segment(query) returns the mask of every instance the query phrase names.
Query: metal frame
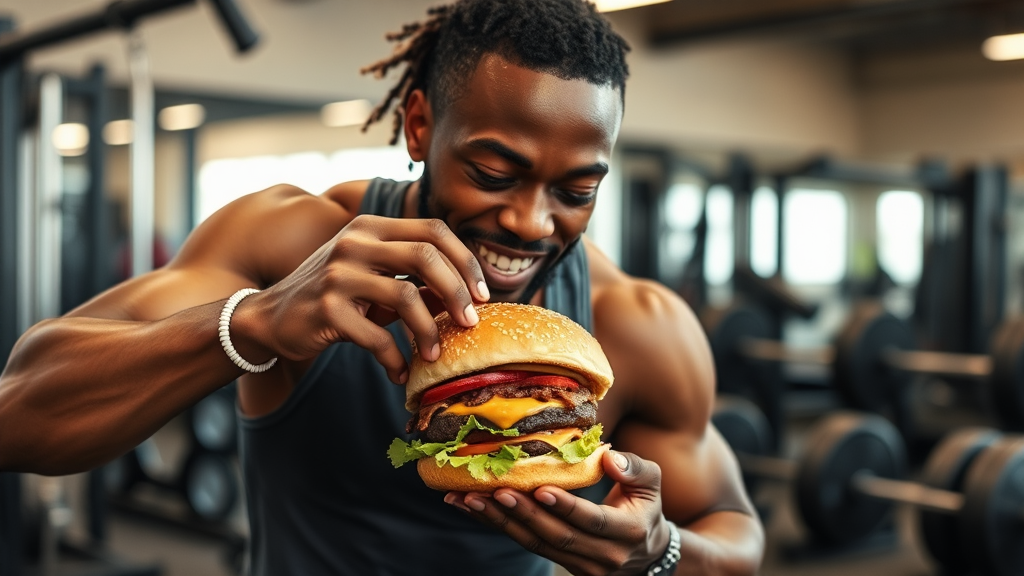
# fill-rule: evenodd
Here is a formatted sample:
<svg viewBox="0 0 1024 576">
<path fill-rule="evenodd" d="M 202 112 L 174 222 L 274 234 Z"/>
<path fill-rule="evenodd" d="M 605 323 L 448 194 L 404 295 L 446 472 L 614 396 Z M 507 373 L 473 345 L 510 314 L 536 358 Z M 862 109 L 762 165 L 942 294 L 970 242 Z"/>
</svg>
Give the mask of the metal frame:
<svg viewBox="0 0 1024 576">
<path fill-rule="evenodd" d="M 14 19 L 0 17 L 0 357 L 5 365 L 21 330 L 18 321 L 18 308 L 26 305 L 18 295 L 19 226 L 18 216 L 21 212 L 19 189 L 22 176 L 20 152 L 24 118 L 24 56 L 30 51 L 109 29 L 129 29 L 143 18 L 175 8 L 193 4 L 198 0 L 114 0 L 103 9 L 79 16 L 30 33 L 16 33 Z M 22 573 L 21 479 L 18 474 L 0 472 L 0 575 L 16 576 Z M 103 199 L 103 177 L 95 177 L 88 193 L 91 219 L 89 231 L 95 240 L 90 250 L 91 263 L 96 271 L 90 282 L 90 288 L 100 290 L 105 288 L 104 266 L 99 265 L 106 247 L 101 233 L 106 217 Z M 232 37 L 238 52 L 244 52 L 256 44 L 259 36 L 249 25 L 233 0 L 211 0 L 222 24 Z M 90 132 L 98 134 L 105 119 L 106 99 L 100 87 L 92 103 L 93 112 Z M 92 175 L 103 176 L 102 155 L 92 158 Z M 102 538 L 102 529 L 93 522 L 89 529 L 94 538 Z M 93 80 L 101 87 L 104 80 L 102 70 L 94 69 Z M 99 496 L 100 483 L 94 480 L 89 497 Z M 138 573 L 134 570 L 121 568 L 113 571 L 118 574 Z"/>
</svg>

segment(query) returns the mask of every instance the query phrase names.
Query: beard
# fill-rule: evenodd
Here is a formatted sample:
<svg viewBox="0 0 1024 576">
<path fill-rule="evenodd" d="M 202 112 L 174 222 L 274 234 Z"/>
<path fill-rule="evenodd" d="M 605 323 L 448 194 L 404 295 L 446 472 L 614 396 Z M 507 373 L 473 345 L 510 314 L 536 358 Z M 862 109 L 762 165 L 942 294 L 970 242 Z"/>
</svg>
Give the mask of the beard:
<svg viewBox="0 0 1024 576">
<path fill-rule="evenodd" d="M 503 229 L 498 232 L 488 232 L 478 228 L 467 226 L 453 232 L 466 244 L 473 240 L 484 240 L 514 250 L 533 252 L 546 252 L 544 265 L 533 277 L 517 300 L 518 303 L 528 304 L 540 289 L 547 285 L 561 260 L 578 245 L 579 239 L 573 240 L 560 255 L 557 248 L 541 241 L 525 242 L 513 233 Z M 426 164 L 421 177 L 417 212 L 420 218 L 435 218 L 447 223 L 448 211 L 443 210 L 436 202 L 431 203 L 432 193 L 432 182 L 429 168 Z"/>
</svg>

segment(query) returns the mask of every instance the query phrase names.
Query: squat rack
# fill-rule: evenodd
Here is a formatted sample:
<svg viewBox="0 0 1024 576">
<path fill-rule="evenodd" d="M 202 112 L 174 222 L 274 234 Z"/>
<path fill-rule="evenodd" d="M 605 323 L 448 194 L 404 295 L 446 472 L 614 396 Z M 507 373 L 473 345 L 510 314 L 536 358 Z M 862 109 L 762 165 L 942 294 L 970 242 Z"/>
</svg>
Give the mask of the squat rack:
<svg viewBox="0 0 1024 576">
<path fill-rule="evenodd" d="M 20 306 L 18 291 L 19 227 L 18 217 L 20 213 L 19 186 L 21 181 L 19 147 L 27 109 L 25 93 L 25 56 L 30 52 L 107 30 L 130 30 L 145 18 L 177 8 L 195 4 L 199 0 L 114 0 L 101 9 L 80 15 L 34 31 L 22 33 L 16 31 L 13 18 L 0 16 L 0 357 L 4 366 L 20 333 L 18 321 Z M 18 576 L 22 572 L 21 480 L 17 473 L 0 473 L 0 548 L 0 574 Z M 256 45 L 259 36 L 247 21 L 234 0 L 209 0 L 215 8 L 219 20 L 230 35 L 238 51 L 243 53 Z"/>
</svg>

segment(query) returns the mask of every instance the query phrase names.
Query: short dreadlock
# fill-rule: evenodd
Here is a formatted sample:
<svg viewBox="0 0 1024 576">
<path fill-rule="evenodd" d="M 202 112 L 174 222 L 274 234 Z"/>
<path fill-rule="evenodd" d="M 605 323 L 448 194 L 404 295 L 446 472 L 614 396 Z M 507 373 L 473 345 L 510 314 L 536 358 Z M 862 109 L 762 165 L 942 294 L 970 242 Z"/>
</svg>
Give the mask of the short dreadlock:
<svg viewBox="0 0 1024 576">
<path fill-rule="evenodd" d="M 582 0 L 459 0 L 452 4 L 429 9 L 427 20 L 405 25 L 400 31 L 386 34 L 387 40 L 399 43 L 391 56 L 362 69 L 363 74 L 371 73 L 381 79 L 392 69 L 404 63 L 405 68 L 400 78 L 366 120 L 362 130 L 381 120 L 395 102 L 393 145 L 401 132 L 405 101 L 411 92 L 420 88 L 429 97 L 435 113 L 439 117 L 447 105 L 459 97 L 465 83 L 485 54 L 495 53 L 518 65 L 569 80 L 582 79 L 597 85 L 613 84 L 623 96 L 628 70 L 624 55 L 631 49 L 624 39 L 614 32 L 592 3 Z"/>
</svg>

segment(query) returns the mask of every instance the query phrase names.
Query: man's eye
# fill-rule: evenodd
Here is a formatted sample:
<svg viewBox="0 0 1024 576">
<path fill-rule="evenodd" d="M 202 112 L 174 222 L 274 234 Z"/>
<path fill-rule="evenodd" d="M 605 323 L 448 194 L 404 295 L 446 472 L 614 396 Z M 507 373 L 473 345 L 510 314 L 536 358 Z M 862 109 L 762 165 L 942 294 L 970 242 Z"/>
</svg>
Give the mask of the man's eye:
<svg viewBox="0 0 1024 576">
<path fill-rule="evenodd" d="M 589 204 L 595 200 L 597 191 L 596 189 L 584 192 L 577 192 L 566 190 L 561 190 L 562 201 L 571 206 L 584 206 Z"/>
<path fill-rule="evenodd" d="M 477 168 L 474 168 L 475 176 L 478 181 L 485 186 L 494 188 L 510 186 L 515 180 L 512 178 L 502 178 L 493 176 Z"/>
</svg>

